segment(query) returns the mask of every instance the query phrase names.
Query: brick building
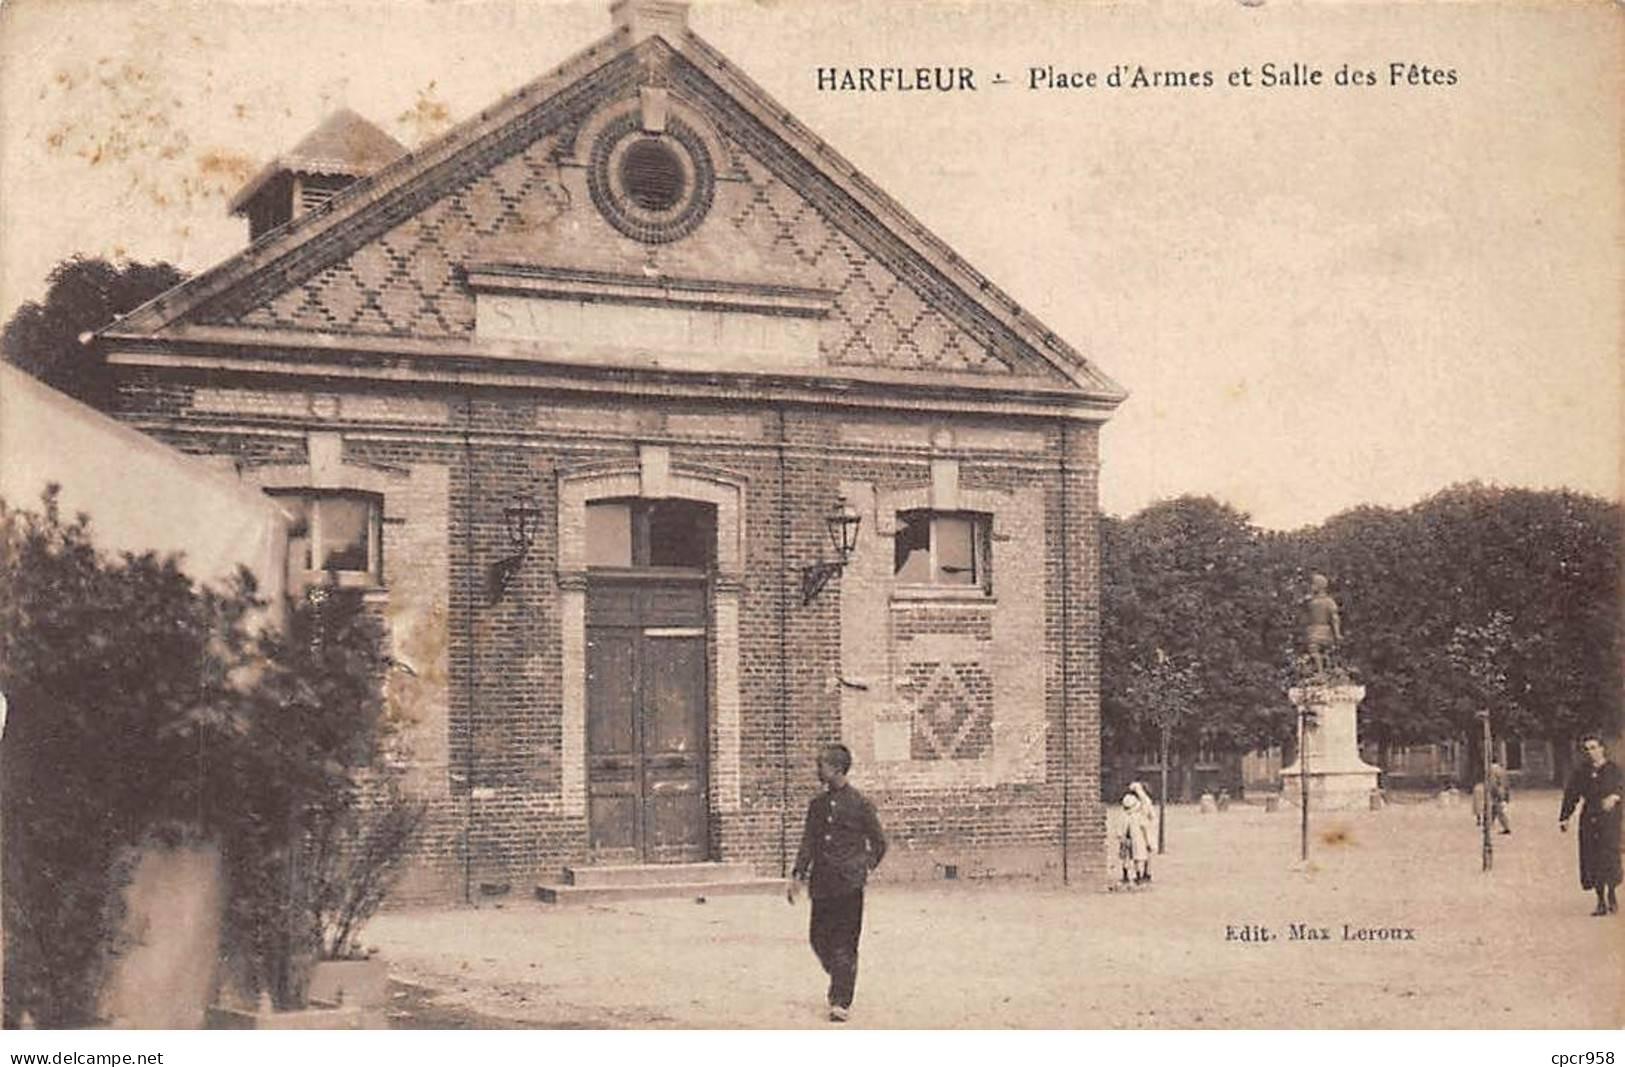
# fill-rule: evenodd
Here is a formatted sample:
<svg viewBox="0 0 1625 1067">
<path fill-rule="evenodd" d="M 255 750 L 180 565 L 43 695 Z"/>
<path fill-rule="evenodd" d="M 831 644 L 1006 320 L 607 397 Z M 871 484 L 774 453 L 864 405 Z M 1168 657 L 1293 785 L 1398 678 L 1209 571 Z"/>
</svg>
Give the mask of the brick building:
<svg viewBox="0 0 1625 1067">
<path fill-rule="evenodd" d="M 183 450 L 233 458 L 244 480 L 280 498 L 294 515 L 292 580 L 357 586 L 387 619 L 397 661 L 389 698 L 408 721 L 416 784 L 435 812 L 412 883 L 419 894 L 453 895 L 553 876 L 565 864 L 742 859 L 776 875 L 793 852 L 818 742 L 843 739 L 896 840 L 896 871 L 1094 868 L 1101 850 L 1098 676 L 1097 430 L 1124 396 L 1114 383 L 1000 292 L 687 28 L 684 3 L 620 0 L 609 36 L 432 143 L 407 154 L 357 116 L 342 113 L 260 174 L 233 202 L 255 234 L 246 250 L 116 322 L 98 338 L 120 378 L 120 417 Z M 829 519 L 857 517 L 855 548 L 837 573 Z"/>
</svg>

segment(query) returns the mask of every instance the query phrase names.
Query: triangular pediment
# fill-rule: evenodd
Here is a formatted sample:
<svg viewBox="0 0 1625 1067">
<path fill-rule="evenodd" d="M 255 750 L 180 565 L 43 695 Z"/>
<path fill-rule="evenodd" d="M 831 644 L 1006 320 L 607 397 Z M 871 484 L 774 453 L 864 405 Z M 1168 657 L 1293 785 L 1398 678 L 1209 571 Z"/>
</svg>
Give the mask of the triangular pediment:
<svg viewBox="0 0 1625 1067">
<path fill-rule="evenodd" d="M 1051 383 L 1110 407 L 1123 397 L 1119 388 L 978 274 L 689 31 L 676 42 L 620 31 L 446 135 L 343 191 L 323 208 L 271 232 L 239 255 L 138 310 L 106 332 L 111 337 L 159 339 L 198 330 L 274 334 L 283 347 L 300 334 L 408 339 L 473 349 L 493 338 L 575 358 L 595 338 L 606 351 L 691 343 L 697 352 L 727 349 L 726 368 L 771 371 L 781 356 L 803 368 L 883 370 L 901 377 L 957 375 Z M 632 161 L 625 157 L 657 142 L 673 146 L 676 160 Z"/>
</svg>

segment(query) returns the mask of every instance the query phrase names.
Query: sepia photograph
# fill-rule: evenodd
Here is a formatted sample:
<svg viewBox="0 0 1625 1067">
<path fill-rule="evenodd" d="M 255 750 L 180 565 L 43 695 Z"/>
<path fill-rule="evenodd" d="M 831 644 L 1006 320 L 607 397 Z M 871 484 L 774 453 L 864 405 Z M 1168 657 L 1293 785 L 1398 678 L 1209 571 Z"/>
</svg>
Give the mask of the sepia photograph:
<svg viewBox="0 0 1625 1067">
<path fill-rule="evenodd" d="M 113 1056 L 36 1062 L 162 1064 L 165 1049 L 235 1055 L 244 1038 L 180 1045 L 179 1031 L 396 1031 L 380 1050 L 443 1031 L 920 1031 L 1091 1031 L 1158 1034 L 1208 1032 L 1232 1063 L 1273 1054 L 1236 1031 L 1422 1031 L 1521 1032 L 1532 1063 L 1590 1067 L 1625 1053 L 1625 920 L 1620 919 L 1625 658 L 1621 627 L 1621 6 L 1605 2 L 864 0 L 13 0 L 0 7 L 0 971 L 7 1047 Z"/>
</svg>

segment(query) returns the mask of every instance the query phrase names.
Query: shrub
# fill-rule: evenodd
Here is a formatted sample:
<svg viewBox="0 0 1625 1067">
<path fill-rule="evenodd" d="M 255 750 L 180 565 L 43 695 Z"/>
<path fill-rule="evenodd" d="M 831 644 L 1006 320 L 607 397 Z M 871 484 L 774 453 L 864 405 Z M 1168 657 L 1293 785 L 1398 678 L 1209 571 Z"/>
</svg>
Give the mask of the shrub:
<svg viewBox="0 0 1625 1067">
<path fill-rule="evenodd" d="M 398 770 L 381 757 L 393 731 L 383 708 L 379 622 L 352 593 L 294 607 L 284 630 L 257 632 L 248 624 L 262 605 L 246 572 L 224 594 L 197 588 L 172 558 L 127 554 L 113 559 L 96 552 L 85 516 L 64 523 L 51 490 L 39 515 L 0 504 L 0 685 L 11 711 L 3 745 L 6 1015 L 13 1022 L 27 1009 L 42 1027 L 89 1025 L 120 922 L 121 857 L 153 836 L 196 835 L 219 843 L 227 878 L 226 935 L 252 994 L 264 989 L 283 1008 L 301 1002 L 307 960 L 353 951 L 356 932 L 383 900 L 422 814 L 398 789 Z"/>
<path fill-rule="evenodd" d="M 62 522 L 54 492 L 45 494 L 43 515 L 10 509 L 0 500 L 0 683 L 10 707 L 3 749 L 5 866 L 6 1014 L 14 1020 L 25 1006 L 42 1026 L 85 1026 L 91 1019 L 109 947 L 121 920 L 117 901 L 125 880 L 118 857 L 156 825 L 198 818 L 197 768 L 219 731 L 202 731 L 184 739 L 180 729 L 202 709 L 227 703 L 231 643 L 217 638 L 238 628 L 254 600 L 248 584 L 226 597 L 198 591 L 172 561 L 129 554 L 111 561 L 94 551 L 85 517 Z"/>
</svg>

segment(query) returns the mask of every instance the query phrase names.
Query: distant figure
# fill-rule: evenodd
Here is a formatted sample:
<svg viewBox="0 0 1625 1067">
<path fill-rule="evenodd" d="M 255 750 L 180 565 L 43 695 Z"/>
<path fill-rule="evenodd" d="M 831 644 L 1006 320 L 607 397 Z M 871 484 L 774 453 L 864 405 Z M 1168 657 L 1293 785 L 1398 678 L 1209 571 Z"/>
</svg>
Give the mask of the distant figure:
<svg viewBox="0 0 1625 1067">
<path fill-rule="evenodd" d="M 1329 595 L 1327 578 L 1317 573 L 1312 575 L 1310 593 L 1304 602 L 1305 641 L 1307 653 L 1317 673 L 1323 673 L 1331 666 L 1333 653 L 1342 639 L 1339 609 L 1335 600 Z"/>
<path fill-rule="evenodd" d="M 1617 910 L 1616 888 L 1621 880 L 1620 834 L 1621 830 L 1621 800 L 1625 787 L 1620 768 L 1609 759 L 1599 736 L 1589 735 L 1582 739 L 1583 762 L 1569 775 L 1559 815 L 1560 830 L 1565 831 L 1577 805 L 1581 805 L 1579 833 L 1579 860 L 1581 887 L 1595 891 L 1597 903 L 1592 915 L 1601 917 Z"/>
<path fill-rule="evenodd" d="M 1511 832 L 1506 810 L 1510 800 L 1510 788 L 1507 773 L 1499 762 L 1492 762 L 1489 772 L 1488 783 L 1488 816 L 1491 821 L 1499 824 L 1501 834 L 1510 834 Z"/>
<path fill-rule="evenodd" d="M 828 1021 L 846 1023 L 854 995 L 867 875 L 882 861 L 888 845 L 872 803 L 846 782 L 852 759 L 850 750 L 842 744 L 825 745 L 816 759 L 817 777 L 825 789 L 811 800 L 787 892 L 788 901 L 795 903 L 799 883 L 806 882 L 811 900 L 809 942 L 830 980 L 827 997 Z"/>
<path fill-rule="evenodd" d="M 1160 809 L 1153 801 L 1144 784 L 1138 780 L 1130 784 L 1130 791 L 1134 793 L 1139 801 L 1139 813 L 1144 824 L 1148 856 L 1158 853 Z M 1143 869 L 1143 882 L 1151 881 L 1148 859 Z"/>
<path fill-rule="evenodd" d="M 1123 827 L 1119 839 L 1119 858 L 1122 874 L 1120 884 L 1125 888 L 1150 882 L 1149 859 L 1151 851 L 1150 820 L 1155 817 L 1149 798 L 1140 783 L 1134 783 L 1122 799 Z"/>
</svg>

